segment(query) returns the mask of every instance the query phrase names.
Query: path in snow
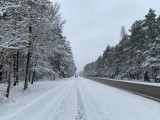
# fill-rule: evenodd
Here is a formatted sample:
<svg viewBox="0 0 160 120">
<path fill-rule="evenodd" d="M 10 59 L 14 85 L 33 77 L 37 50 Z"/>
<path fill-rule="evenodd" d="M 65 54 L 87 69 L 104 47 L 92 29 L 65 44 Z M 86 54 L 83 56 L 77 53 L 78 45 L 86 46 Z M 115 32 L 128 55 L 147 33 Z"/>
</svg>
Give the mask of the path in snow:
<svg viewBox="0 0 160 120">
<path fill-rule="evenodd" d="M 83 78 L 79 77 L 80 78 L 72 78 L 57 82 L 44 82 L 38 83 L 34 85 L 29 89 L 33 90 L 24 96 L 21 95 L 13 102 L 3 104 L 0 108 L 0 120 L 160 120 L 160 103 L 152 101 L 142 97 L 111 87 Z"/>
<path fill-rule="evenodd" d="M 77 114 L 76 119 L 79 120 L 86 120 L 86 118 L 84 106 L 83 101 L 81 95 L 81 94 L 78 87 L 76 87 L 77 95 Z"/>
</svg>

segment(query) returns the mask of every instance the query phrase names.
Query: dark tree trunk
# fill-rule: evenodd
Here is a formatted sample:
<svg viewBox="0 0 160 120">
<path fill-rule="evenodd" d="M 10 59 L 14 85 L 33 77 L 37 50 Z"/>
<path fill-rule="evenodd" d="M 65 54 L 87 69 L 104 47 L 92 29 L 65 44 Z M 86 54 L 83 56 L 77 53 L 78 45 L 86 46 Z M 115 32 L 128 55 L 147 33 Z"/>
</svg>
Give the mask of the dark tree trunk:
<svg viewBox="0 0 160 120">
<path fill-rule="evenodd" d="M 18 83 L 19 71 L 18 72 L 19 68 L 19 51 L 17 49 L 16 53 L 16 57 L 14 62 L 15 62 L 14 68 L 15 66 L 14 71 L 14 81 L 13 85 L 16 86 Z"/>
<path fill-rule="evenodd" d="M 31 76 L 30 65 L 29 66 L 29 78 L 28 76 L 29 82 L 31 82 Z"/>
<path fill-rule="evenodd" d="M 17 64 L 16 69 L 16 80 L 18 84 L 19 80 L 19 50 L 17 50 L 17 62 L 16 66 Z"/>
<path fill-rule="evenodd" d="M 2 80 L 2 64 L 0 64 L 0 83 Z"/>
<path fill-rule="evenodd" d="M 32 41 L 32 27 L 30 22 L 29 31 L 29 39 L 28 52 L 27 58 L 26 71 L 25 78 L 24 89 L 25 91 L 28 87 L 28 83 L 30 78 L 30 72 L 29 74 L 30 70 L 31 64 L 30 66 L 31 62 L 31 55 Z"/>
<path fill-rule="evenodd" d="M 25 80 L 24 89 L 25 91 L 28 87 L 29 75 L 29 70 L 30 56 L 30 51 L 28 51 L 27 60 L 26 69 Z"/>
<path fill-rule="evenodd" d="M 33 85 L 33 83 L 35 80 L 35 72 L 34 70 L 32 77 L 31 85 L 32 83 Z"/>
<path fill-rule="evenodd" d="M 6 95 L 7 99 L 9 97 L 10 89 L 12 76 L 13 62 L 13 54 L 11 49 L 10 62 L 10 68 L 8 78 L 7 84 L 8 83 Z"/>
</svg>

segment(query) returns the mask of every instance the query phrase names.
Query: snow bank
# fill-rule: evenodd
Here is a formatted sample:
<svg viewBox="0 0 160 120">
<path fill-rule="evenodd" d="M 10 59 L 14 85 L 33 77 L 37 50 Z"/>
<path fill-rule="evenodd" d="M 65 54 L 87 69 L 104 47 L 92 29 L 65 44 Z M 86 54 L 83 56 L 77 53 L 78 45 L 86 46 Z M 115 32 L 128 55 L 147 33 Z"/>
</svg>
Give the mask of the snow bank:
<svg viewBox="0 0 160 120">
<path fill-rule="evenodd" d="M 135 81 L 135 80 L 118 80 L 118 79 L 102 78 L 102 79 L 106 79 L 106 80 L 112 80 L 112 81 L 121 81 L 121 82 L 133 83 L 134 84 L 135 83 L 135 84 L 150 85 L 150 86 L 157 86 L 160 87 L 160 83 L 151 83 L 151 82 L 144 82 L 143 80 L 138 80 L 138 81 Z M 101 77 L 100 77 L 101 78 Z"/>
</svg>

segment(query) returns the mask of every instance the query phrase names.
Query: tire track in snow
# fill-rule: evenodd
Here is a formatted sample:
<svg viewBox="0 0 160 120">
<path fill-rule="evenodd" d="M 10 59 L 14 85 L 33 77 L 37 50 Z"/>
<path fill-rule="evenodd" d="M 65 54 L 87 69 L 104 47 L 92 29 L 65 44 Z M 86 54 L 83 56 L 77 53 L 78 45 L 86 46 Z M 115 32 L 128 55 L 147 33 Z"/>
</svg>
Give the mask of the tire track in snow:
<svg viewBox="0 0 160 120">
<path fill-rule="evenodd" d="M 83 101 L 79 90 L 77 86 L 76 88 L 77 94 L 77 115 L 75 119 L 78 120 L 87 120 L 85 113 L 85 111 Z"/>
<path fill-rule="evenodd" d="M 85 102 L 86 103 L 85 106 L 86 107 L 88 108 L 85 110 L 89 110 L 85 112 L 89 112 L 90 116 L 91 114 L 92 116 L 91 115 L 92 119 L 93 120 L 108 120 L 107 115 L 106 117 L 105 113 L 98 104 L 93 97 L 92 94 L 91 95 L 88 89 L 88 86 L 87 88 L 83 82 L 80 82 L 79 86 L 80 86 L 79 90 L 80 89 L 83 96 L 82 97 L 82 98 Z M 91 118 L 89 118 L 87 119 L 91 119 Z"/>
<path fill-rule="evenodd" d="M 56 110 L 55 117 L 53 120 L 58 120 L 63 114 L 66 110 L 67 109 L 66 100 L 65 98 L 60 104 L 59 108 Z"/>
<path fill-rule="evenodd" d="M 67 89 L 62 92 L 64 93 L 60 93 L 63 95 L 60 97 L 62 99 L 60 100 L 56 103 L 56 105 L 51 113 L 47 120 L 64 120 L 66 119 L 66 115 L 68 120 L 68 117 L 73 117 L 74 119 L 74 115 L 71 116 L 67 116 L 71 114 L 70 113 L 70 109 L 73 109 L 70 107 L 74 107 L 75 106 L 70 106 L 71 104 L 70 105 L 70 101 L 71 103 L 74 102 L 75 94 L 74 96 L 75 92 L 75 82 L 73 79 L 68 86 L 68 87 L 65 88 Z"/>
<path fill-rule="evenodd" d="M 58 105 L 55 111 L 54 113 L 53 111 L 53 116 L 51 116 L 52 118 L 52 120 L 58 120 L 62 117 L 64 116 L 62 115 L 66 112 L 67 108 L 67 102 L 69 98 L 68 99 L 70 92 L 71 94 L 71 88 L 66 95 L 67 96 L 63 96 L 65 97 L 61 100 L 63 101 L 61 101 L 56 105 Z M 66 92 L 66 91 L 65 90 L 65 92 Z"/>
</svg>

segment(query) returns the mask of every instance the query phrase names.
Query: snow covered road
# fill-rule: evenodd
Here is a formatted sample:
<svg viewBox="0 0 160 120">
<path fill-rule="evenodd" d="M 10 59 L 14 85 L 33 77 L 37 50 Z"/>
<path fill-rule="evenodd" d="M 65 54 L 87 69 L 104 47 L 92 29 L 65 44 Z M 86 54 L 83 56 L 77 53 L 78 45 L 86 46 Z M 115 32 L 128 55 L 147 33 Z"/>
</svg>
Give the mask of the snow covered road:
<svg viewBox="0 0 160 120">
<path fill-rule="evenodd" d="M 160 120 L 160 103 L 129 93 L 118 89 L 101 84 L 84 78 L 78 77 L 80 78 L 72 78 L 61 81 L 47 82 L 43 82 L 37 83 L 30 87 L 29 94 L 21 95 L 17 93 L 17 98 L 14 98 L 14 102 L 10 102 L 2 104 L 0 104 L 0 120 Z M 16 89 L 21 90 L 22 86 Z"/>
</svg>

